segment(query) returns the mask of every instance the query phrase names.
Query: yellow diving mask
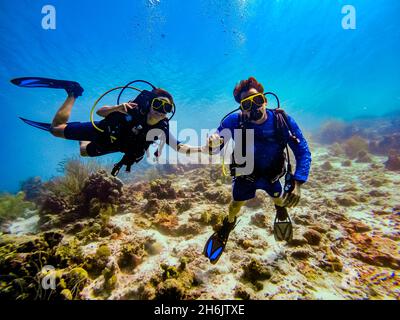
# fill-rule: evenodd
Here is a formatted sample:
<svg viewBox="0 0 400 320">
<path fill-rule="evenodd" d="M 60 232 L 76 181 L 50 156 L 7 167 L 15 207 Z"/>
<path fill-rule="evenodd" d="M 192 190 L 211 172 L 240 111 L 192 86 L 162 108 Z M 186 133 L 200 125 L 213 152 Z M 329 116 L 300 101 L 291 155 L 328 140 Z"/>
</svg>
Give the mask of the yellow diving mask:
<svg viewBox="0 0 400 320">
<path fill-rule="evenodd" d="M 241 110 L 244 111 L 251 111 L 254 107 L 255 105 L 256 109 L 257 109 L 263 105 L 265 102 L 266 104 L 266 98 L 263 93 L 258 93 L 253 95 L 252 95 L 242 100 L 241 99 L 240 106 Z"/>
</svg>

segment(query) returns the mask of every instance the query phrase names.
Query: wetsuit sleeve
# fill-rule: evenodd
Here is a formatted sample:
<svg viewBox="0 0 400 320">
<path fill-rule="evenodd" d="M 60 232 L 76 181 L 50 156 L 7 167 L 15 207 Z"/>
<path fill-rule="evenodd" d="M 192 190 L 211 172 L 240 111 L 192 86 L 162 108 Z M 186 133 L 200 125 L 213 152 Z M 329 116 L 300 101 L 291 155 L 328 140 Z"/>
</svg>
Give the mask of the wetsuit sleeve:
<svg viewBox="0 0 400 320">
<path fill-rule="evenodd" d="M 288 143 L 294 154 L 296 159 L 296 170 L 294 175 L 294 179 L 298 181 L 303 183 L 307 181 L 309 175 L 311 164 L 312 159 L 308 144 L 296 122 L 288 115 L 288 120 L 294 135 L 299 139 L 300 143 L 298 143 L 292 139 L 289 138 L 289 142 Z"/>
<path fill-rule="evenodd" d="M 220 150 L 222 150 L 224 146 L 228 143 L 231 138 L 233 138 L 233 132 L 235 128 L 238 128 L 238 114 L 232 114 L 222 121 L 216 131 L 217 134 L 224 138 L 224 143 L 220 146 Z"/>
<path fill-rule="evenodd" d="M 166 135 L 166 143 L 170 146 L 176 150 L 177 146 L 182 143 L 180 142 L 182 141 L 177 140 L 176 137 L 171 134 L 172 133 L 167 132 Z"/>
<path fill-rule="evenodd" d="M 177 146 L 178 145 L 182 143 L 178 140 L 176 138 L 169 130 L 169 125 L 167 122 L 162 128 L 163 131 L 165 135 L 165 142 L 170 146 L 176 150 Z"/>
</svg>

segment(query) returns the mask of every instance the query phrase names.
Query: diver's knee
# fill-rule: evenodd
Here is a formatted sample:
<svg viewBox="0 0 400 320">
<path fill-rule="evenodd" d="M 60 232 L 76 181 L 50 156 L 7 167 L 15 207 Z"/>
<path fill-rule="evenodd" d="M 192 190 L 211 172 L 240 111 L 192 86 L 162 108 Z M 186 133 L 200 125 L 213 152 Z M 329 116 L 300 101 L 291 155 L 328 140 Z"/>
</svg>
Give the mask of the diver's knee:
<svg viewBox="0 0 400 320">
<path fill-rule="evenodd" d="M 229 212 L 228 216 L 229 222 L 233 222 L 235 218 L 239 213 L 241 209 L 242 206 L 244 205 L 245 201 L 236 201 L 232 200 L 229 206 Z"/>
<path fill-rule="evenodd" d="M 85 145 L 81 145 L 80 148 L 80 156 L 84 157 L 88 157 L 89 155 L 86 148 L 87 144 Z"/>
<path fill-rule="evenodd" d="M 233 209 L 239 209 L 244 205 L 246 201 L 238 201 L 232 200 L 230 204 L 230 207 Z"/>
<path fill-rule="evenodd" d="M 64 133 L 64 131 L 65 127 L 63 126 L 51 126 L 49 131 L 50 131 L 51 134 L 56 137 L 65 138 Z"/>
</svg>

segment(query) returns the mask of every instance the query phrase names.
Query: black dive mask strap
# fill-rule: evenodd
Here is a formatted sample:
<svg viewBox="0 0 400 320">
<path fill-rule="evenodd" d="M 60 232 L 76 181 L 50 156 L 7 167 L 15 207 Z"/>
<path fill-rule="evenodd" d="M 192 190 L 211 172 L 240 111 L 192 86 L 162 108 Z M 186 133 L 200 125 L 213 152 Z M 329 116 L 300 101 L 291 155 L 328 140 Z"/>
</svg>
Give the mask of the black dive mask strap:
<svg viewBox="0 0 400 320">
<path fill-rule="evenodd" d="M 145 83 L 152 87 L 153 90 L 157 88 L 152 84 L 149 82 L 145 80 L 134 80 L 125 85 L 123 88 L 120 92 L 117 99 L 117 105 L 121 104 L 120 103 L 120 99 L 123 93 L 128 87 L 134 83 L 140 82 Z"/>
<path fill-rule="evenodd" d="M 149 112 L 151 103 L 152 100 L 157 97 L 157 95 L 150 91 L 146 90 L 142 90 L 140 94 L 132 101 L 137 104 L 138 104 L 139 108 L 139 109 L 143 114 L 147 114 Z"/>
</svg>

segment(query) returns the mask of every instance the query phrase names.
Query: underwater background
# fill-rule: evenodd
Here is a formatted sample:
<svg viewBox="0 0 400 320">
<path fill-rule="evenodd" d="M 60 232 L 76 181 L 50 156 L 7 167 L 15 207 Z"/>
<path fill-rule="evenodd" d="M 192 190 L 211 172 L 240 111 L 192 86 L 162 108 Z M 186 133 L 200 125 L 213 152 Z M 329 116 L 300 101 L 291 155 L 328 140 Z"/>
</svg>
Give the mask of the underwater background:
<svg viewBox="0 0 400 320">
<path fill-rule="evenodd" d="M 202 128 L 216 128 L 223 115 L 237 107 L 232 95 L 234 84 L 252 75 L 264 84 L 266 90 L 275 92 L 280 98 L 284 109 L 295 118 L 305 132 L 315 129 L 321 121 L 328 118 L 352 119 L 364 116 L 373 117 L 400 110 L 400 62 L 398 58 L 400 51 L 399 4 L 396 0 L 362 1 L 350 1 L 356 9 L 357 22 L 355 31 L 342 29 L 342 7 L 348 3 L 344 1 L 289 1 L 229 0 L 181 1 L 175 0 L 153 1 L 97 1 L 95 5 L 90 1 L 5 1 L 0 2 L 0 102 L 3 107 L 0 130 L 2 138 L 2 150 L 0 191 L 16 192 L 21 181 L 31 176 L 40 176 L 47 179 L 57 174 L 57 164 L 67 157 L 79 154 L 77 142 L 58 139 L 22 123 L 17 116 L 48 123 L 66 96 L 63 90 L 22 89 L 12 85 L 9 80 L 16 77 L 37 76 L 78 81 L 85 89 L 84 95 L 79 98 L 72 112 L 70 121 L 89 121 L 89 111 L 94 102 L 104 91 L 136 79 L 145 79 L 171 92 L 176 101 L 178 129 L 193 128 L 198 131 Z M 52 4 L 56 9 L 56 30 L 42 29 L 42 6 Z M 107 155 L 104 160 L 116 161 L 120 155 Z M 112 95 L 103 103 L 113 103 L 117 95 Z M 126 92 L 125 98 L 132 99 L 132 92 Z"/>
<path fill-rule="evenodd" d="M 312 1 L 308 0 L 226 0 L 179 1 L 175 0 L 53 1 L 1 0 L 0 5 L 0 102 L 3 108 L 0 130 L 2 148 L 0 190 L 0 299 L 372 299 L 400 299 L 400 157 L 400 2 L 393 0 Z M 106 155 L 95 161 L 79 157 L 79 143 L 57 138 L 23 123 L 18 117 L 49 123 L 66 96 L 64 90 L 19 88 L 10 83 L 10 78 L 34 76 L 78 81 L 85 90 L 74 106 L 70 121 L 89 121 L 90 110 L 97 98 L 107 90 L 142 78 L 172 93 L 177 107 L 175 118 L 179 131 L 188 128 L 196 130 L 217 128 L 223 115 L 238 107 L 231 92 L 238 81 L 253 76 L 280 98 L 282 108 L 296 120 L 308 141 L 313 156 L 309 181 L 302 186 L 302 200 L 289 213 L 293 222 L 294 239 L 286 243 L 274 241 L 273 228 L 275 210 L 269 198 L 261 191 L 241 209 L 240 219 L 218 264 L 212 266 L 202 254 L 204 244 L 227 212 L 232 190 L 230 177 L 222 176 L 221 165 L 134 165 L 130 174 L 123 173 L 117 178 L 109 176 L 110 166 L 121 158 L 121 154 Z M 56 8 L 56 30 L 42 29 L 42 7 L 50 4 Z M 344 5 L 352 5 L 356 11 L 356 29 L 343 29 Z M 98 105 L 115 104 L 116 93 L 108 96 Z M 56 281 L 52 290 L 41 285 L 44 278 Z M 127 90 L 122 97 L 125 102 L 136 96 Z M 269 107 L 276 107 L 275 101 L 269 99 Z"/>
</svg>

